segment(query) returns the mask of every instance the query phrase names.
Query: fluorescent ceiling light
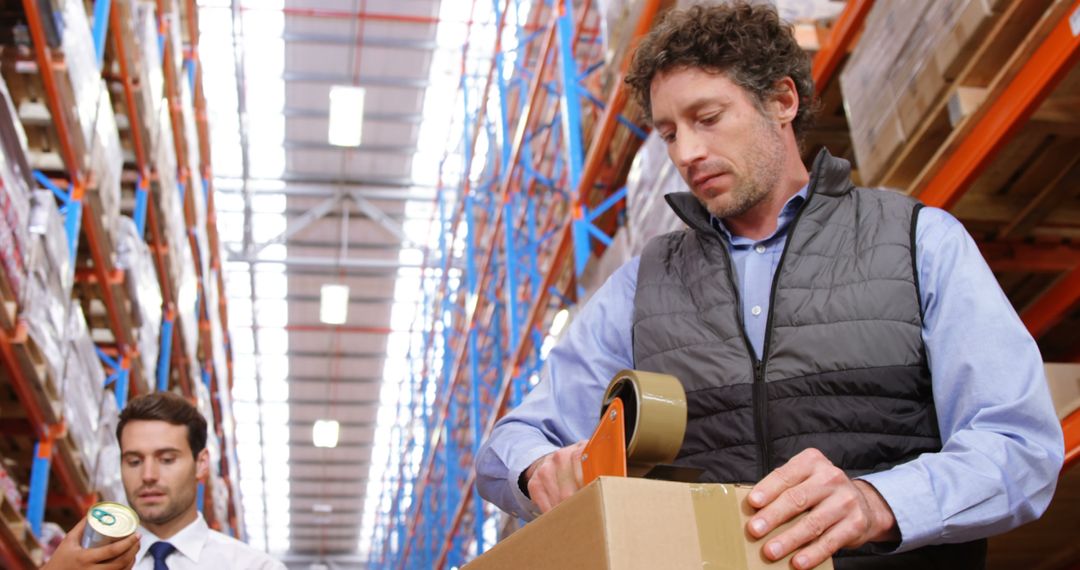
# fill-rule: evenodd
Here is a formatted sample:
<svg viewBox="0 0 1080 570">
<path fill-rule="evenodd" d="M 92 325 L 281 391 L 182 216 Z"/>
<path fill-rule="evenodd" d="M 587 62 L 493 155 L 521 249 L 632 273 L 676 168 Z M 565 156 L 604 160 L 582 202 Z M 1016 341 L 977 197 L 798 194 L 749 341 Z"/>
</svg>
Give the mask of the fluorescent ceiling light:
<svg viewBox="0 0 1080 570">
<path fill-rule="evenodd" d="M 361 144 L 362 125 L 365 90 L 359 87 L 340 85 L 330 87 L 330 94 L 329 131 L 328 136 L 330 145 L 348 147 L 357 147 Z"/>
<path fill-rule="evenodd" d="M 316 447 L 333 448 L 337 446 L 340 427 L 338 421 L 334 420 L 318 420 L 314 423 L 313 430 L 313 442 Z"/>
<path fill-rule="evenodd" d="M 324 503 L 317 503 L 312 505 L 312 511 L 318 513 L 331 513 L 333 509 L 332 505 Z"/>
<path fill-rule="evenodd" d="M 564 328 L 569 318 L 569 311 L 566 309 L 562 309 L 554 316 L 550 331 L 550 335 L 554 337 L 558 337 Z"/>
<path fill-rule="evenodd" d="M 349 296 L 349 287 L 345 285 L 340 285 L 326 284 L 321 287 L 320 308 L 320 322 L 328 324 L 344 324 L 346 321 Z"/>
</svg>

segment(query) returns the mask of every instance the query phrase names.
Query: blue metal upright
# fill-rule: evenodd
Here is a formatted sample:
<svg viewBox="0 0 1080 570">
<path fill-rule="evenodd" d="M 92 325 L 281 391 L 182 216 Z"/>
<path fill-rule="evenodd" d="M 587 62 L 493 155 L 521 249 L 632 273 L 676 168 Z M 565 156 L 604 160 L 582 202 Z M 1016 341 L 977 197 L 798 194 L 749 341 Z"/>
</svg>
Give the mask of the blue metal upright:
<svg viewBox="0 0 1080 570">
<path fill-rule="evenodd" d="M 623 202 L 623 193 L 608 194 L 618 183 L 599 176 L 595 161 L 611 161 L 618 152 L 585 155 L 585 139 L 607 146 L 611 136 L 609 117 L 622 109 L 598 109 L 585 79 L 598 86 L 604 59 L 601 43 L 584 38 L 587 28 L 598 29 L 601 15 L 588 7 L 576 15 L 568 0 L 531 1 L 527 13 L 518 0 L 491 0 L 491 12 L 470 22 L 495 23 L 496 46 L 485 75 L 475 57 L 464 57 L 458 96 L 466 111 L 455 123 L 449 153 L 463 165 L 455 179 L 444 178 L 441 165 L 432 224 L 440 234 L 432 239 L 421 275 L 422 303 L 410 339 L 409 376 L 399 397 L 409 399 L 410 405 L 398 406 L 399 424 L 407 427 L 394 431 L 383 483 L 393 487 L 380 493 L 369 563 L 373 568 L 446 568 L 463 564 L 490 546 L 496 521 L 474 491 L 474 466 L 483 441 L 508 406 L 518 404 L 540 375 L 544 360 L 542 351 L 554 314 L 577 297 L 573 292 L 594 244 L 606 244 L 610 238 L 596 225 L 601 216 Z M 489 145 L 477 145 L 477 137 L 485 137 Z"/>
<path fill-rule="evenodd" d="M 35 443 L 33 460 L 31 471 L 27 513 L 27 519 L 34 535 L 40 538 L 44 517 L 44 513 L 49 484 L 49 478 L 52 455 L 52 445 L 51 441 L 42 442 Z"/>
<path fill-rule="evenodd" d="M 156 369 L 156 386 L 158 391 L 167 391 L 169 386 L 169 378 L 171 359 L 171 354 L 173 343 L 173 330 L 175 317 L 171 314 L 167 314 L 163 318 L 161 329 L 159 357 Z"/>
</svg>

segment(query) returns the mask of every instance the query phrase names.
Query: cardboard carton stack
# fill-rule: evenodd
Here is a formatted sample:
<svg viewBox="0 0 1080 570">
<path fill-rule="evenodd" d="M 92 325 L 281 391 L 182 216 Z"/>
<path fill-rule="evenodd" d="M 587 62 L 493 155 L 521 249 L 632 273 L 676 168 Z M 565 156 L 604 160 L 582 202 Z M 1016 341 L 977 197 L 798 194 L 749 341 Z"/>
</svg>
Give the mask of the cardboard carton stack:
<svg viewBox="0 0 1080 570">
<path fill-rule="evenodd" d="M 72 266 L 64 221 L 59 212 L 53 194 L 46 190 L 33 191 L 29 224 L 30 241 L 26 283 L 21 292 L 20 305 L 20 316 L 27 322 L 29 337 L 41 351 L 48 377 L 60 381 L 63 376 L 65 351 L 62 344 L 67 335 L 74 271 Z"/>
<path fill-rule="evenodd" d="M 95 472 L 102 445 L 100 435 L 102 424 L 102 403 L 106 393 L 104 388 L 106 376 L 87 327 L 81 306 L 72 304 L 61 348 L 66 353 L 62 389 L 63 413 L 70 435 L 77 447 L 89 476 Z"/>
<path fill-rule="evenodd" d="M 159 349 L 159 339 L 162 314 L 162 298 L 160 286 L 152 257 L 148 246 L 139 233 L 133 220 L 122 216 L 119 221 L 117 243 L 117 266 L 125 271 L 127 276 L 125 281 L 132 304 L 133 321 L 136 327 L 134 336 L 141 356 L 144 378 L 153 378 Z"/>
<path fill-rule="evenodd" d="M 896 184 L 886 176 L 891 162 L 913 137 L 934 106 L 942 100 L 953 81 L 978 47 L 981 33 L 1000 10 L 1003 0 L 957 0 L 949 2 L 933 2 L 929 0 L 913 0 L 909 2 L 877 2 L 867 16 L 861 40 L 850 57 L 840 79 L 859 174 L 864 185 Z"/>
</svg>

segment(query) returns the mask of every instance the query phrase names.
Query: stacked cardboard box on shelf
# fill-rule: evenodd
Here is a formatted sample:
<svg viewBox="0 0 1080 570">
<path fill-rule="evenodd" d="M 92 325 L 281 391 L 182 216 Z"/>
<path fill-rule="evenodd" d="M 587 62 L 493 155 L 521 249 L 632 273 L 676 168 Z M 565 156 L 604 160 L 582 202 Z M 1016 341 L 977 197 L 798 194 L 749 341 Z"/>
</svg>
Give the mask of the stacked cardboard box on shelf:
<svg viewBox="0 0 1080 570">
<path fill-rule="evenodd" d="M 100 492 L 103 500 L 127 503 L 123 487 L 120 466 L 121 457 L 119 445 L 116 436 L 116 429 L 119 419 L 119 411 L 114 397 L 107 392 L 101 403 L 100 426 L 98 433 L 98 457 L 95 470 L 92 478 L 94 488 Z"/>
<path fill-rule="evenodd" d="M 158 130 L 157 120 L 159 107 L 162 101 L 163 83 L 157 40 L 157 26 L 152 5 L 141 3 L 135 0 L 114 0 L 112 10 L 116 15 L 116 28 L 111 31 L 122 38 L 125 58 L 123 62 L 132 81 L 136 119 L 140 137 L 148 157 L 154 156 Z M 123 84 L 117 80 L 111 84 L 113 105 L 118 117 L 120 131 L 131 131 L 132 121 L 128 114 L 127 102 Z M 112 76 L 120 78 L 121 72 L 118 54 L 109 61 L 114 65 L 110 70 Z M 130 161 L 134 163 L 134 148 L 126 148 L 131 155 Z M 133 138 L 126 138 L 128 143 L 133 145 Z"/>
<path fill-rule="evenodd" d="M 978 45 L 981 33 L 992 20 L 1005 2 L 1001 0 L 958 0 L 950 2 L 933 2 L 929 0 L 914 0 L 910 2 L 885 2 L 875 4 L 867 16 L 861 40 L 851 55 L 840 78 L 859 174 L 865 186 L 891 182 L 883 179 L 890 162 L 911 139 L 932 108 L 940 102 L 952 82 Z"/>
<path fill-rule="evenodd" d="M 142 375 L 146 378 L 153 378 L 159 349 L 160 326 L 162 315 L 162 298 L 160 285 L 149 248 L 139 233 L 133 220 L 122 216 L 119 220 L 116 243 L 117 249 L 117 267 L 124 270 L 128 276 L 125 282 L 132 305 L 136 328 L 135 337 L 144 370 Z"/>
<path fill-rule="evenodd" d="M 71 305 L 71 295 L 74 273 L 70 257 L 66 231 L 53 194 L 45 190 L 35 190 L 32 195 L 29 229 L 31 236 L 27 269 L 27 281 L 21 293 L 20 304 L 20 316 L 27 322 L 29 337 L 41 351 L 49 378 L 60 381 L 64 367 L 62 344 L 69 321 L 68 315 Z"/>
<path fill-rule="evenodd" d="M 5 84 L 0 81 L 0 137 L 0 207 L 0 303 L 5 304 L 0 309 L 0 323 L 9 328 L 16 308 L 17 292 L 22 290 L 25 279 L 29 237 L 28 227 L 29 209 L 29 193 L 31 186 L 30 171 L 25 158 L 25 135 L 18 121 Z"/>
<path fill-rule="evenodd" d="M 99 432 L 102 426 L 101 406 L 106 393 L 104 388 L 106 376 L 89 333 L 81 307 L 74 303 L 69 313 L 67 325 L 61 348 L 66 352 L 64 378 L 61 388 L 64 416 L 69 428 L 69 432 L 77 447 L 88 474 L 94 474 L 101 447 Z"/>
</svg>

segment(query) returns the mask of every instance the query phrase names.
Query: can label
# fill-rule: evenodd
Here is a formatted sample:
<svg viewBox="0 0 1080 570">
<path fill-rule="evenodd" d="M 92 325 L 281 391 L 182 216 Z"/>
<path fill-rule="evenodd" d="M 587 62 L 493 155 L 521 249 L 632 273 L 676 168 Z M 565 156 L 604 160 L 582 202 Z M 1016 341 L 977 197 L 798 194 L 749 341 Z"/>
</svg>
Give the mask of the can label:
<svg viewBox="0 0 1080 570">
<path fill-rule="evenodd" d="M 127 506 L 112 502 L 103 502 L 93 505 L 88 511 L 81 544 L 82 548 L 92 548 L 117 541 L 133 534 L 139 525 L 139 520 L 137 514 Z"/>
</svg>

